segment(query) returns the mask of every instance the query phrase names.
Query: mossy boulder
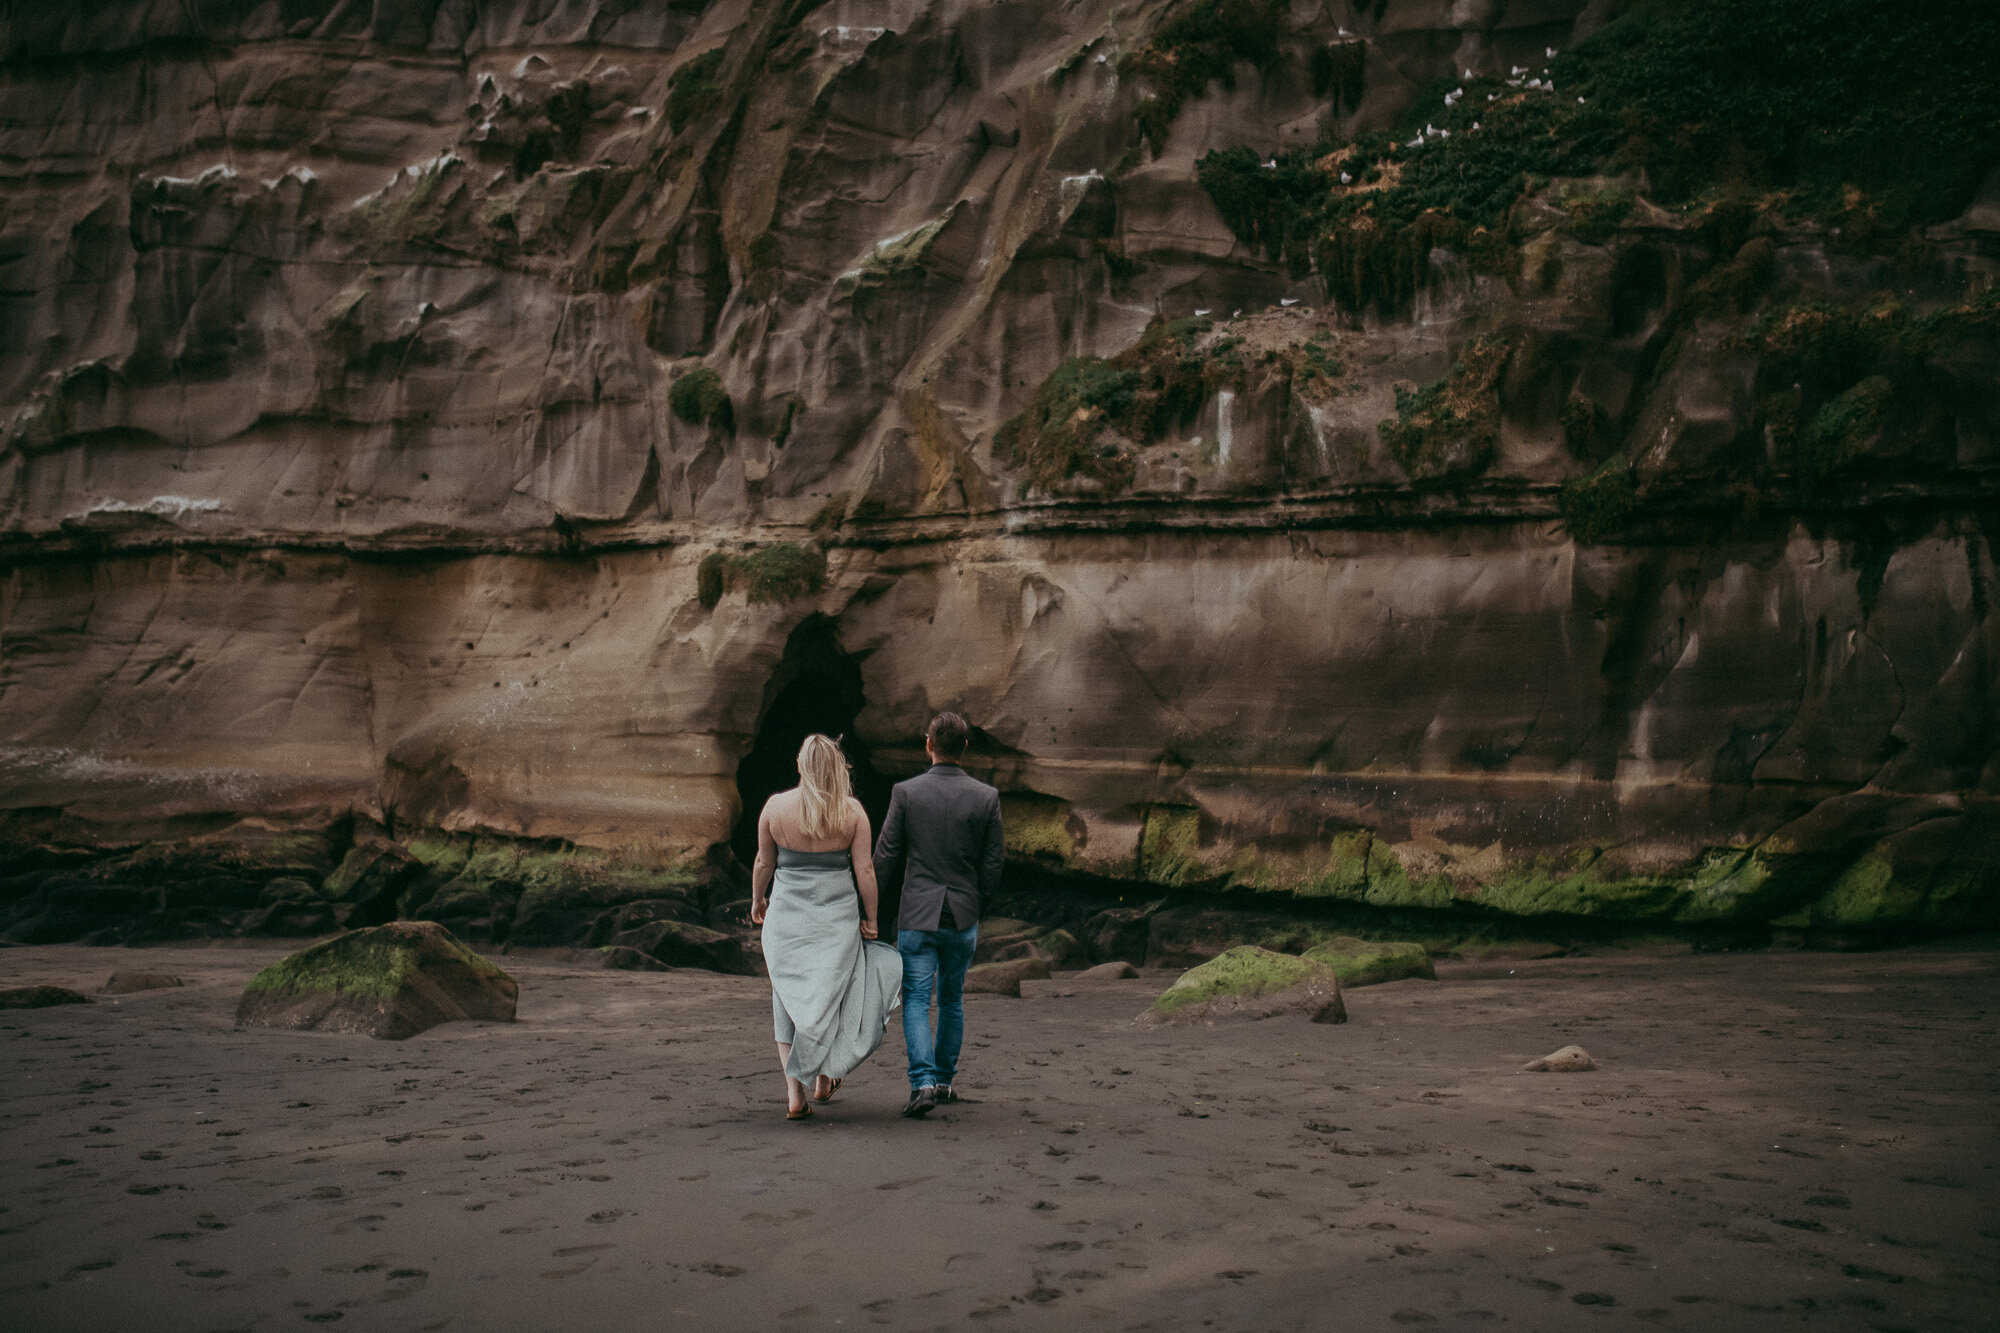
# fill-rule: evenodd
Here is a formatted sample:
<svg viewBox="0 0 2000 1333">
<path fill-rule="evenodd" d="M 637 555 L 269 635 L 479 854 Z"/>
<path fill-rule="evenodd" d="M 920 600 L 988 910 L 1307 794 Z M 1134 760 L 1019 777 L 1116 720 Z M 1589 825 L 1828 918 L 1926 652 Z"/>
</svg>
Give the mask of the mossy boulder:
<svg viewBox="0 0 2000 1333">
<path fill-rule="evenodd" d="M 238 1025 L 360 1033 L 384 1039 L 403 1039 L 443 1022 L 464 1019 L 509 1022 L 515 1019 L 518 985 L 508 974 L 464 945 L 445 928 L 433 922 L 407 921 L 351 932 L 286 957 L 252 977 L 238 1006 Z"/>
<path fill-rule="evenodd" d="M 93 1002 L 90 997 L 65 988 L 47 985 L 0 990 L 0 1010 L 42 1008 L 74 1004 L 88 1004 Z"/>
<path fill-rule="evenodd" d="M 1436 979 L 1428 953 L 1422 945 L 1408 942 L 1382 943 L 1341 936 L 1316 946 L 1301 955 L 1307 959 L 1322 962 L 1333 970 L 1344 987 L 1356 987 L 1409 978 Z"/>
<path fill-rule="evenodd" d="M 1339 1023 L 1347 1020 L 1338 977 L 1330 966 L 1316 959 L 1282 954 L 1246 944 L 1232 949 L 1183 974 L 1138 1020 L 1142 1025 L 1190 1025 L 1226 1020 L 1258 1020 L 1288 1013 L 1303 1013 L 1316 1023 Z"/>
</svg>

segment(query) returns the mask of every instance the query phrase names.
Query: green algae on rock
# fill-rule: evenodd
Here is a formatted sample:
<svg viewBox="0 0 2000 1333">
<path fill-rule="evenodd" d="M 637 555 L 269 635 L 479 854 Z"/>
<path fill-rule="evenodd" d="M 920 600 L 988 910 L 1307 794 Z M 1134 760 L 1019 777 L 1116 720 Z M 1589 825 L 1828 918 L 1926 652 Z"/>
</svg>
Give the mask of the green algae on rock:
<svg viewBox="0 0 2000 1333">
<path fill-rule="evenodd" d="M 1356 987 L 1409 978 L 1437 979 L 1428 952 L 1421 944 L 1402 942 L 1372 942 L 1348 936 L 1340 936 L 1313 947 L 1301 955 L 1306 959 L 1323 963 L 1332 969 L 1344 987 Z"/>
<path fill-rule="evenodd" d="M 1137 1021 L 1147 1025 L 1183 1025 L 1232 1019 L 1255 1020 L 1293 1012 L 1306 1014 L 1315 1023 L 1339 1023 L 1347 1020 L 1338 977 L 1330 966 L 1316 959 L 1282 954 L 1254 946 L 1238 946 L 1183 974 Z"/>
<path fill-rule="evenodd" d="M 394 1040 L 406 1038 L 443 1022 L 463 1019 L 511 1022 L 515 1016 L 518 985 L 507 973 L 471 950 L 436 922 L 399 922 L 349 933 L 284 958 L 251 978 L 235 1015 L 238 1025 L 359 1033 Z"/>
</svg>

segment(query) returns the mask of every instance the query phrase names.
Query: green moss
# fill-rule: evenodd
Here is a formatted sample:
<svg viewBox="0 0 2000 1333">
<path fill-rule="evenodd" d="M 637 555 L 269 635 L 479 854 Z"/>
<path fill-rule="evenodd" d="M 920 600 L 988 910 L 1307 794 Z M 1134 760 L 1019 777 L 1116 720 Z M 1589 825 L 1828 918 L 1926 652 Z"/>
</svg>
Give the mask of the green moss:
<svg viewBox="0 0 2000 1333">
<path fill-rule="evenodd" d="M 1192 423 L 1212 389 L 1241 383 L 1245 370 L 1227 338 L 1203 350 L 1199 342 L 1213 328 L 1207 319 L 1193 318 L 1168 322 L 1155 318 L 1134 345 L 1111 358 L 1082 357 L 1067 359 L 1039 386 L 1030 407 L 1004 424 L 995 437 L 995 452 L 1036 486 L 1047 490 L 1078 476 L 1088 478 L 1110 492 L 1128 486 L 1136 468 L 1130 446 L 1149 444 L 1169 430 Z M 1123 435 L 1124 443 L 1101 438 L 1111 428 Z"/>
<path fill-rule="evenodd" d="M 1061 799 L 1025 793 L 1007 793 L 1002 795 L 1002 818 L 1007 855 L 1021 857 L 1050 857 L 1067 863 L 1075 855 L 1077 839 L 1071 824 L 1070 802 Z"/>
<path fill-rule="evenodd" d="M 1556 192 L 1556 202 L 1568 217 L 1572 234 L 1585 244 L 1600 245 L 1614 234 L 1620 222 L 1630 213 L 1636 197 L 1628 186 L 1612 185 L 1598 188 L 1574 187 Z"/>
<path fill-rule="evenodd" d="M 1413 481 L 1478 474 L 1489 465 L 1498 447 L 1500 421 L 1497 385 L 1512 349 L 1506 339 L 1487 337 L 1476 340 L 1446 377 L 1412 391 L 1398 389 L 1398 416 L 1378 427 L 1391 454 Z"/>
<path fill-rule="evenodd" d="M 728 430 L 733 427 L 732 405 L 718 373 L 706 366 L 689 372 L 675 380 L 668 392 L 669 407 L 681 420 L 691 425 L 713 424 Z"/>
<path fill-rule="evenodd" d="M 1566 482 L 1559 492 L 1558 507 L 1565 529 L 1575 541 L 1585 544 L 1598 544 L 1625 526 L 1637 508 L 1636 486 L 1633 472 L 1623 457 L 1611 459 L 1591 474 Z"/>
<path fill-rule="evenodd" d="M 1278 44 L 1287 32 L 1285 0 L 1195 0 L 1178 8 L 1155 34 L 1148 48 L 1126 54 L 1117 65 L 1121 77 L 1141 76 L 1155 89 L 1155 95 L 1141 101 L 1135 111 L 1142 131 L 1156 158 L 1164 148 L 1171 124 L 1186 99 L 1203 95 L 1210 81 L 1220 81 L 1228 91 L 1235 88 L 1234 66 L 1239 60 L 1267 69 L 1278 59 Z"/>
<path fill-rule="evenodd" d="M 289 956 L 256 974 L 246 986 L 249 992 L 338 993 L 388 1001 L 421 964 L 419 948 L 410 935 L 394 927 L 382 927 L 338 937 Z M 449 936 L 445 936 L 458 961 L 479 978 L 505 978 L 507 973 Z"/>
<path fill-rule="evenodd" d="M 1823 405 L 1800 434 L 1791 461 L 1793 471 L 1804 484 L 1816 486 L 1866 450 L 1880 431 L 1883 414 L 1893 394 L 1893 385 L 1885 376 L 1870 376 Z"/>
<path fill-rule="evenodd" d="M 817 547 L 792 543 L 778 543 L 738 555 L 711 551 L 697 566 L 697 597 L 703 608 L 712 610 L 729 587 L 741 587 L 750 603 L 783 603 L 818 594 L 824 588 L 827 569 L 825 556 Z"/>
<path fill-rule="evenodd" d="M 1325 964 L 1337 975 L 1344 986 L 1362 986 L 1412 977 L 1436 979 L 1428 952 L 1423 945 L 1409 942 L 1371 942 L 1348 936 L 1338 936 L 1305 951 L 1304 958 Z"/>
<path fill-rule="evenodd" d="M 722 91 L 716 80 L 726 49 L 719 46 L 694 57 L 670 75 L 666 107 L 668 119 L 674 132 L 678 133 L 689 123 L 703 114 L 719 101 Z"/>
<path fill-rule="evenodd" d="M 1151 1005 L 1150 1013 L 1157 1017 L 1166 1017 L 1192 1005 L 1204 1003 L 1226 996 L 1255 997 L 1301 985 L 1329 972 L 1323 963 L 1244 944 L 1230 949 L 1207 962 L 1186 972 Z"/>
<path fill-rule="evenodd" d="M 1202 876 L 1203 871 L 1196 857 L 1199 840 L 1199 811 L 1193 807 L 1155 804 L 1148 808 L 1139 843 L 1139 875 L 1148 882 L 1164 886 L 1177 886 Z"/>
</svg>

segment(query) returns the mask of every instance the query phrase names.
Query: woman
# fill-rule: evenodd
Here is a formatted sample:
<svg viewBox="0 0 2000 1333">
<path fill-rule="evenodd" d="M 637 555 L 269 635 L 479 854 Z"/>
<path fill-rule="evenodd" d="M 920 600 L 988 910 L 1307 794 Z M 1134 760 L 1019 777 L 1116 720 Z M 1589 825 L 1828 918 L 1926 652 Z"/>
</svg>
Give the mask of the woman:
<svg viewBox="0 0 2000 1333">
<path fill-rule="evenodd" d="M 872 863 L 870 822 L 853 796 L 846 762 L 836 741 L 817 733 L 806 738 L 798 754 L 799 787 L 771 796 L 760 813 L 752 886 L 752 921 L 762 926 L 764 954 L 772 983 L 775 1036 L 787 1091 L 787 1120 L 811 1117 L 804 1084 L 813 1079 L 813 1100 L 828 1102 L 841 1079 L 881 1046 L 890 1015 L 900 1006 L 902 965 L 896 949 L 877 940 L 877 887 Z"/>
</svg>

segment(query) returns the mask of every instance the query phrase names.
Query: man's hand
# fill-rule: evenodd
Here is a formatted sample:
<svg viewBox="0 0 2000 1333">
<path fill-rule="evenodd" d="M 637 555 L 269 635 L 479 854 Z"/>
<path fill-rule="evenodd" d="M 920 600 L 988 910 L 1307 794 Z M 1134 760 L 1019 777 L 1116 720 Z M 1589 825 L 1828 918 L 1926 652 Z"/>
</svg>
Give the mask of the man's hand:
<svg viewBox="0 0 2000 1333">
<path fill-rule="evenodd" d="M 860 924 L 860 934 L 864 940 L 875 940 L 878 936 L 878 926 L 875 920 L 869 919 L 863 919 Z"/>
<path fill-rule="evenodd" d="M 760 899 L 753 899 L 750 912 L 751 923 L 760 925 L 764 923 L 766 912 L 766 903 Z"/>
</svg>

